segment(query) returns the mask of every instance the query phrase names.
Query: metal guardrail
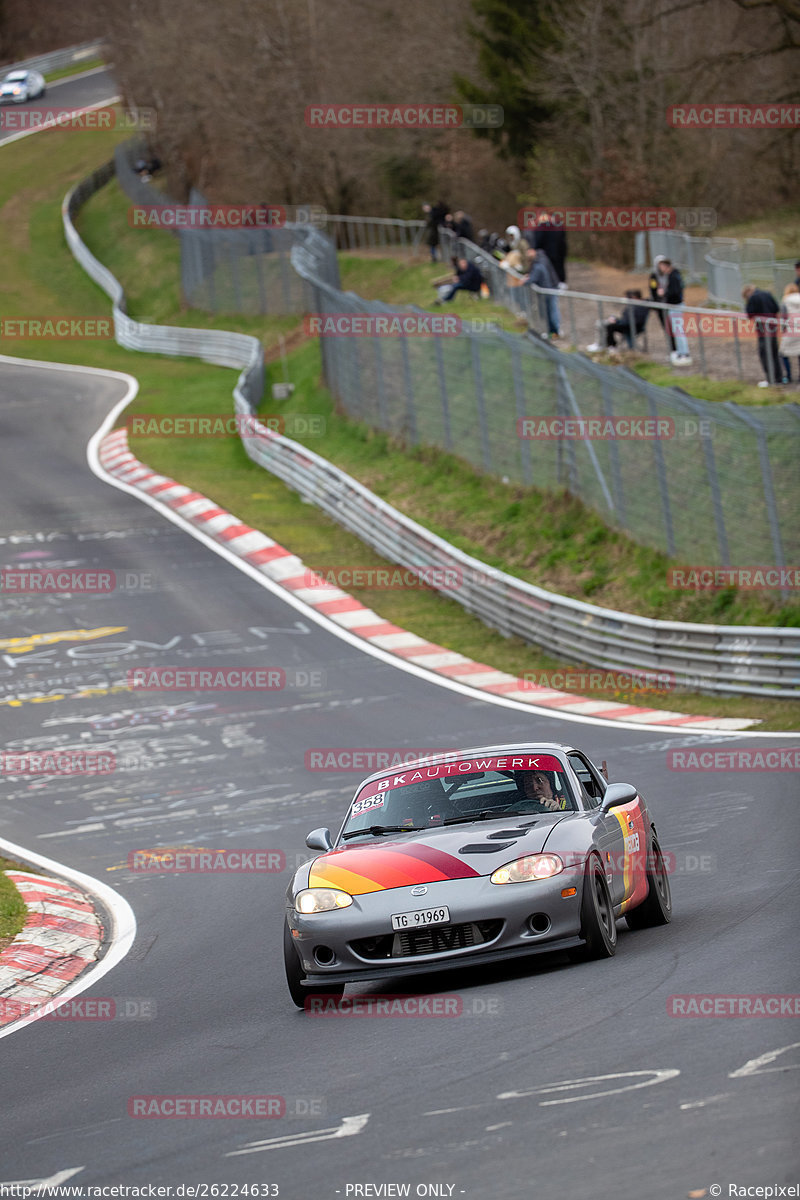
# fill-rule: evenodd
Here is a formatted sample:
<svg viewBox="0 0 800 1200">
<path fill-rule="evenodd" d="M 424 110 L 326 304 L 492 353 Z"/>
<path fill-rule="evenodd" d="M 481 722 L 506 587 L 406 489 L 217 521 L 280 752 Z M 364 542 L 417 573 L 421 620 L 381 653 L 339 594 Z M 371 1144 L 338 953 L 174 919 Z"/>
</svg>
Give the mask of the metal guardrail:
<svg viewBox="0 0 800 1200">
<path fill-rule="evenodd" d="M 242 439 L 248 456 L 311 501 L 389 560 L 411 569 L 425 567 L 449 568 L 437 589 L 507 636 L 517 636 L 566 659 L 609 668 L 628 667 L 672 671 L 677 683 L 709 692 L 787 697 L 800 695 L 800 629 L 704 625 L 655 620 L 611 610 L 551 593 L 489 566 L 453 547 L 374 495 L 360 483 L 307 448 L 258 425 Z M 127 348 L 158 353 L 196 356 L 210 362 L 244 367 L 233 393 L 237 413 L 253 414 L 263 391 L 263 349 L 257 339 L 233 333 L 144 325 L 126 316 L 123 287 L 84 245 L 71 220 L 85 201 L 114 175 L 114 164 L 110 162 L 72 189 L 62 204 L 62 217 L 67 243 L 77 260 L 112 300 L 116 340 Z M 313 285 L 313 255 L 297 245 L 292 252 L 292 264 Z"/>
<path fill-rule="evenodd" d="M 597 342 L 599 329 L 607 316 L 617 316 L 622 301 L 619 297 L 561 289 L 547 289 L 523 282 L 523 276 L 512 268 L 502 270 L 497 259 L 474 244 L 458 238 L 448 230 L 440 230 L 440 240 L 444 257 L 461 254 L 478 266 L 489 287 L 492 299 L 526 320 L 529 328 L 541 336 L 547 336 L 548 326 L 545 297 L 555 296 L 560 310 L 562 333 L 566 330 L 569 343 L 579 350 L 588 337 Z M 666 354 L 673 348 L 663 318 L 669 317 L 676 336 L 684 328 L 689 331 L 686 337 L 690 354 L 697 357 L 701 374 L 709 374 L 707 343 L 716 350 L 722 343 L 719 328 L 720 309 L 686 305 L 679 306 L 684 319 L 680 327 L 677 306 L 642 298 L 635 305 L 659 312 L 659 323 L 648 321 L 648 333 L 661 334 Z M 746 382 L 749 373 L 753 383 L 762 373 L 757 367 L 755 335 L 752 330 L 732 318 L 724 339 L 727 346 L 724 361 L 731 363 L 730 376 Z M 740 280 L 742 268 L 730 263 L 722 263 L 719 267 L 736 272 L 736 278 Z M 709 239 L 688 239 L 688 235 L 673 235 L 697 242 Z M 737 307 L 741 309 L 741 285 L 739 289 L 739 302 Z M 719 354 L 715 358 L 719 372 Z M 769 379 L 773 384 L 781 380 Z"/>
<path fill-rule="evenodd" d="M 800 561 L 800 528 L 793 517 L 797 502 L 796 439 L 800 428 L 796 406 L 759 407 L 757 420 L 737 408 L 692 399 L 676 388 L 655 387 L 631 373 L 579 355 L 561 353 L 537 336 L 505 335 L 482 317 L 462 321 L 457 337 L 319 337 L 325 382 L 348 415 L 411 443 L 440 445 L 484 472 L 547 490 L 564 488 L 636 540 L 683 561 L 719 564 L 763 562 L 763 546 L 771 546 L 769 566 Z M 387 305 L 342 292 L 334 242 L 304 220 L 275 231 L 180 230 L 182 286 L 187 303 L 210 311 L 333 314 L 340 313 L 381 317 L 392 311 Z M 643 447 L 592 440 L 520 440 L 518 420 L 530 417 L 648 417 L 658 415 L 673 420 L 675 437 Z M 595 320 L 614 299 L 516 287 L 491 258 L 497 289 L 508 288 L 507 300 L 529 305 L 528 326 L 545 331 L 544 300 L 567 296 L 567 322 L 575 337 L 582 321 L 585 342 L 598 340 Z M 164 195 L 136 175 L 132 165 L 139 150 L 130 142 L 115 154 L 118 183 L 135 202 Z M 717 364 L 734 356 L 724 345 L 716 354 Z M 481 303 L 465 301 L 476 312 Z"/>
<path fill-rule="evenodd" d="M 43 74 L 67 68 L 84 60 L 88 61 L 102 57 L 106 47 L 102 41 L 94 41 L 36 56 L 17 62 L 0 66 L 0 74 L 6 74 L 10 71 L 27 69 L 39 71 Z"/>
<path fill-rule="evenodd" d="M 415 249 L 420 243 L 426 224 L 423 220 L 403 220 L 391 218 L 371 217 L 326 214 L 324 230 L 333 240 L 338 249 L 372 249 L 397 246 L 406 249 Z"/>
</svg>

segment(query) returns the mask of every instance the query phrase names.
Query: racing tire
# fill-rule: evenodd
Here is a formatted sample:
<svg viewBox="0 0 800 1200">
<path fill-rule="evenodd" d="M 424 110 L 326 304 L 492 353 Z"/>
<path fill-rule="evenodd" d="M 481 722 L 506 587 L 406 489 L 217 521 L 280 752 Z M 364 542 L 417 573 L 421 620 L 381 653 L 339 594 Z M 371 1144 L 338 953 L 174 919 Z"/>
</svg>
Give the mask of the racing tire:
<svg viewBox="0 0 800 1200">
<path fill-rule="evenodd" d="M 631 930 L 667 925 L 672 920 L 672 906 L 669 876 L 665 860 L 658 841 L 653 837 L 651 853 L 648 860 L 647 877 L 649 886 L 647 896 L 643 902 L 626 914 L 625 918 L 628 926 Z"/>
<path fill-rule="evenodd" d="M 285 969 L 287 984 L 292 1000 L 298 1008 L 304 1009 L 306 998 L 314 996 L 326 996 L 336 999 L 341 998 L 345 988 L 345 984 L 332 984 L 322 987 L 307 987 L 302 985 L 307 976 L 302 966 L 291 936 L 288 925 L 284 923 L 283 948 Z"/>
<path fill-rule="evenodd" d="M 577 962 L 614 957 L 617 945 L 617 931 L 611 898 L 603 869 L 598 859 L 592 855 L 586 867 L 581 905 L 581 936 L 584 940 L 584 945 L 567 951 L 568 957 Z"/>
</svg>

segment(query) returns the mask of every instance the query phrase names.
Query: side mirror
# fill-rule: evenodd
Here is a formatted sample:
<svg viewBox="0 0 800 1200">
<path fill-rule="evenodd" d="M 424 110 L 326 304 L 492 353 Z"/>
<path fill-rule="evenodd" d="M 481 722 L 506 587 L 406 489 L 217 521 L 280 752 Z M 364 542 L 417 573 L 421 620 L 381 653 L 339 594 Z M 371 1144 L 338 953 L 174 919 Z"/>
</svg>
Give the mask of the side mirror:
<svg viewBox="0 0 800 1200">
<path fill-rule="evenodd" d="M 630 803 L 635 800 L 638 794 L 637 790 L 634 786 L 627 783 L 616 783 L 608 785 L 601 806 L 601 812 L 607 812 L 611 809 L 617 807 Z"/>
<path fill-rule="evenodd" d="M 312 831 L 307 835 L 306 842 L 307 847 L 311 849 L 326 852 L 331 849 L 333 844 L 330 830 L 326 827 L 321 827 Z"/>
</svg>

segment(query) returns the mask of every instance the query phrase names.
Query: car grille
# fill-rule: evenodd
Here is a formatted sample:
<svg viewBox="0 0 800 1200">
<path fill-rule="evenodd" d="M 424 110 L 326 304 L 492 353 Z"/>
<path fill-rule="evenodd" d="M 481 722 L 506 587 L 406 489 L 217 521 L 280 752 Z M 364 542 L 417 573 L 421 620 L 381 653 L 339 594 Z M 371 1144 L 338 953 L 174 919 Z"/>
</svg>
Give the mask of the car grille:
<svg viewBox="0 0 800 1200">
<path fill-rule="evenodd" d="M 362 958 L 373 961 L 378 960 L 408 958 L 418 956 L 445 953 L 465 949 L 492 941 L 499 935 L 503 924 L 503 920 L 495 919 L 469 923 L 445 925 L 406 931 L 353 941 L 350 945 L 355 954 Z"/>
</svg>

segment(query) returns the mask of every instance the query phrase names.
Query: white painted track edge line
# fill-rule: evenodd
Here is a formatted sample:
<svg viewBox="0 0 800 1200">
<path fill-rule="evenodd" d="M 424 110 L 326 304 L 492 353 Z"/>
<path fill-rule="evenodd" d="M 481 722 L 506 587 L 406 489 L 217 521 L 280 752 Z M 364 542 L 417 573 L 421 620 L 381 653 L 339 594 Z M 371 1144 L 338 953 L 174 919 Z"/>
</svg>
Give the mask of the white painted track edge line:
<svg viewBox="0 0 800 1200">
<path fill-rule="evenodd" d="M 446 688 L 469 699 L 484 701 L 522 713 L 544 717 L 550 720 L 564 719 L 563 715 L 552 710 L 512 700 L 460 684 L 453 679 L 442 676 L 385 651 L 350 632 L 296 597 L 288 590 L 277 584 L 256 567 L 237 556 L 225 545 L 221 544 L 154 497 L 117 479 L 102 467 L 99 457 L 99 446 L 127 401 L 123 399 L 108 415 L 87 446 L 87 458 L 91 469 L 100 479 L 138 498 L 232 564 L 307 618 L 361 651 L 411 675 Z M 684 730 L 657 724 L 629 723 L 624 721 L 569 714 L 571 723 L 599 725 L 611 729 L 643 730 L 671 734 L 676 737 L 687 736 Z M 708 738 L 742 738 L 752 736 L 785 738 L 798 736 L 793 733 L 751 733 L 747 731 L 697 730 Z"/>
<path fill-rule="evenodd" d="M 0 148 L 11 144 L 26 137 L 55 128 L 55 126 L 36 126 L 29 129 L 20 131 L 9 136 L 0 138 Z M 122 100 L 121 95 L 115 95 L 107 99 L 79 108 L 69 110 L 70 116 L 77 116 L 109 106 Z"/>
<path fill-rule="evenodd" d="M 84 971 L 81 976 L 51 998 L 51 1002 L 61 1002 L 79 994 L 95 984 L 127 955 L 133 943 L 137 928 L 134 911 L 125 898 L 107 884 L 91 876 L 0 837 L 0 848 L 6 856 L 35 866 L 74 883 L 98 901 L 111 920 L 111 929 L 107 931 L 109 947 L 105 955 Z M 0 1039 L 40 1019 L 49 1003 L 44 1000 L 42 1015 L 34 1013 L 25 1016 L 0 1029 Z"/>
<path fill-rule="evenodd" d="M 18 365 L 80 372 L 120 379 L 128 383 L 128 392 L 111 410 L 86 445 L 88 465 L 96 477 L 146 504 L 306 617 L 350 645 L 375 658 L 406 673 L 454 692 L 468 699 L 481 701 L 550 720 L 565 720 L 564 715 L 553 710 L 517 701 L 469 687 L 385 651 L 354 635 L 294 596 L 290 591 L 276 584 L 257 568 L 205 533 L 156 498 L 119 480 L 105 469 L 100 462 L 99 449 L 104 437 L 110 432 L 119 414 L 138 394 L 138 382 L 134 376 L 114 370 L 0 356 L 0 361 Z M 594 725 L 609 729 L 654 732 L 686 737 L 688 731 L 680 727 L 638 723 L 570 714 L 569 723 Z M 695 731 L 711 740 L 754 738 L 797 738 L 797 732 L 699 730 Z"/>
</svg>

